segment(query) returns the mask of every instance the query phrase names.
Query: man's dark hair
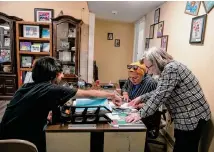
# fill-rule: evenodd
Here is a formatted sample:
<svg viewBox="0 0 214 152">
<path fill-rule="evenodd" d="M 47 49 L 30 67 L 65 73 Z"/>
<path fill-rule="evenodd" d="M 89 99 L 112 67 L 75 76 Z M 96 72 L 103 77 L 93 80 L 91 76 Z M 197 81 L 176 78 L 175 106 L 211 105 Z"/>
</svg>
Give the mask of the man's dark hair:
<svg viewBox="0 0 214 152">
<path fill-rule="evenodd" d="M 60 61 L 52 57 L 42 57 L 38 59 L 35 63 L 33 67 L 32 74 L 32 78 L 35 83 L 44 82 L 50 81 L 55 79 L 57 74 L 58 73 L 62 72 L 62 65 Z"/>
</svg>

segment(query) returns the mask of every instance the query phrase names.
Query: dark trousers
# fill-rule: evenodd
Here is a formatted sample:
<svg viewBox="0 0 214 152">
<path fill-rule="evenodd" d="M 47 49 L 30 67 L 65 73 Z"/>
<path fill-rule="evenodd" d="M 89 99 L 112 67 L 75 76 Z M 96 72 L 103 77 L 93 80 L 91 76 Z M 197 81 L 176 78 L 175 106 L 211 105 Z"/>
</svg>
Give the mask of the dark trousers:
<svg viewBox="0 0 214 152">
<path fill-rule="evenodd" d="M 202 120 L 200 120 L 197 126 L 194 130 L 190 131 L 177 130 L 176 128 L 174 131 L 175 143 L 173 152 L 198 152 L 199 143 L 202 133 L 203 129 L 207 122 L 208 121 Z"/>
</svg>

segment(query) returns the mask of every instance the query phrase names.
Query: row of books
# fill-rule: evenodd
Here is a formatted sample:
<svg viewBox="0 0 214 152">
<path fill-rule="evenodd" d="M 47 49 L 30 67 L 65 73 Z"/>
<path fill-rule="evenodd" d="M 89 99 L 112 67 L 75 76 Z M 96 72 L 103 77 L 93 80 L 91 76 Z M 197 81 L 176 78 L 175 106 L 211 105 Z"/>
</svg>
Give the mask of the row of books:
<svg viewBox="0 0 214 152">
<path fill-rule="evenodd" d="M 24 42 L 20 42 L 20 50 L 23 51 L 38 52 L 50 52 L 50 43 L 38 43 Z"/>
</svg>

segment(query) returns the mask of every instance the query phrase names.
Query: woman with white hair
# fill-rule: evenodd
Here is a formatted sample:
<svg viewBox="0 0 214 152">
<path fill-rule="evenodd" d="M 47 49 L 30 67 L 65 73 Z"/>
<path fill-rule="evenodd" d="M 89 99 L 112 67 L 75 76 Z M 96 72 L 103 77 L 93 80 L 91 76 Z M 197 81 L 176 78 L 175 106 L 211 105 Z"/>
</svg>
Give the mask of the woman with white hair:
<svg viewBox="0 0 214 152">
<path fill-rule="evenodd" d="M 207 122 L 211 118 L 211 114 L 210 109 L 198 80 L 195 76 L 186 66 L 179 62 L 174 60 L 167 52 L 160 49 L 155 48 L 151 48 L 144 54 L 143 61 L 147 68 L 148 72 L 152 74 L 159 75 L 158 84 L 156 90 L 145 94 L 137 98 L 130 103 L 130 105 L 135 106 L 144 102 L 144 106 L 141 108 L 139 113 L 129 115 L 126 119 L 127 122 L 138 121 L 139 119 L 147 117 L 153 114 L 158 108 L 161 104 L 165 104 L 171 116 L 174 121 L 174 133 L 175 139 L 174 152 L 198 152 L 198 148 L 201 135 L 203 129 Z"/>
</svg>

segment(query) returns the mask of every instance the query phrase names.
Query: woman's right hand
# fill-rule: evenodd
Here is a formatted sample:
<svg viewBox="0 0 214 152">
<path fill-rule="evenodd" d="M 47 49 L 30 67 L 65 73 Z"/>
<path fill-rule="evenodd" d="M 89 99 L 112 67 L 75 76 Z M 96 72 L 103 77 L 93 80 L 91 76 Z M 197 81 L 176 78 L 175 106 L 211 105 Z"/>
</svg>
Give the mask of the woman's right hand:
<svg viewBox="0 0 214 152">
<path fill-rule="evenodd" d="M 123 99 L 124 101 L 129 102 L 129 98 L 128 94 L 123 94 Z"/>
</svg>

